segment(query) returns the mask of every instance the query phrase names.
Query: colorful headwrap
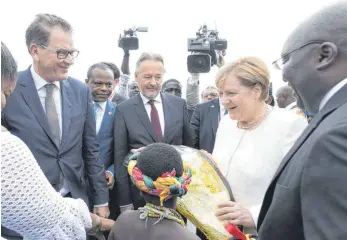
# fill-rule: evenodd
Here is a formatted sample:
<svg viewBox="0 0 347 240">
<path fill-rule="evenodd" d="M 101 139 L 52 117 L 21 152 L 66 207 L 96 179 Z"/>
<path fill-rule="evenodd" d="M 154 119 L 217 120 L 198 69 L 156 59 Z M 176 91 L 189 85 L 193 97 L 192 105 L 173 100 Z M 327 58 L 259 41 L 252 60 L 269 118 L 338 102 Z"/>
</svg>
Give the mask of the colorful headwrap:
<svg viewBox="0 0 347 240">
<path fill-rule="evenodd" d="M 161 206 L 163 206 L 163 202 L 173 196 L 177 196 L 180 197 L 186 194 L 188 190 L 186 186 L 190 184 L 192 174 L 191 169 L 184 165 L 184 174 L 180 177 L 176 177 L 176 170 L 174 169 L 170 172 L 164 173 L 154 181 L 149 177 L 143 174 L 141 170 L 136 167 L 137 162 L 136 160 L 139 154 L 140 153 L 136 153 L 129 159 L 133 159 L 129 163 L 128 168 L 128 172 L 131 177 L 132 182 L 141 190 L 151 195 L 159 196 L 160 200 Z"/>
</svg>

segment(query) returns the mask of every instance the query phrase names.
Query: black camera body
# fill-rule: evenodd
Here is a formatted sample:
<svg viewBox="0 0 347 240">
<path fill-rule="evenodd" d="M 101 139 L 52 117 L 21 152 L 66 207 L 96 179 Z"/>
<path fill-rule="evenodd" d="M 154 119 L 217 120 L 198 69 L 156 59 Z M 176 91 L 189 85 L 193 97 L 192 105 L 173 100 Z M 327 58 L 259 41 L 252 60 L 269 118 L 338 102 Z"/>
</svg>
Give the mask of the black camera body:
<svg viewBox="0 0 347 240">
<path fill-rule="evenodd" d="M 118 41 L 118 46 L 123 49 L 126 50 L 137 50 L 139 47 L 139 40 L 137 36 L 136 32 L 148 32 L 148 28 L 146 27 L 140 27 L 136 28 L 125 30 L 123 36 L 121 34 Z"/>
<path fill-rule="evenodd" d="M 192 53 L 188 56 L 187 61 L 188 71 L 191 73 L 208 73 L 213 65 L 219 65 L 219 54 L 227 49 L 227 40 L 218 38 L 218 32 L 214 30 L 209 30 L 206 25 L 202 25 L 196 34 L 197 38 L 188 38 L 188 51 Z"/>
</svg>

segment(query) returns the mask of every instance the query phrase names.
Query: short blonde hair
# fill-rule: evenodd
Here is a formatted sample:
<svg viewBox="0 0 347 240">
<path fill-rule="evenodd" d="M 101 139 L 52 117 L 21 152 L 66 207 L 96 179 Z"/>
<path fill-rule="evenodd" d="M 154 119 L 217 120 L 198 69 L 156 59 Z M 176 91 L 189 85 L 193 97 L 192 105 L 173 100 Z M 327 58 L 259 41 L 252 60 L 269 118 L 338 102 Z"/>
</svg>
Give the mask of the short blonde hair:
<svg viewBox="0 0 347 240">
<path fill-rule="evenodd" d="M 241 84 L 246 87 L 251 88 L 255 87 L 256 84 L 260 85 L 262 91 L 261 98 L 264 102 L 267 98 L 269 93 L 270 75 L 269 71 L 265 63 L 260 59 L 256 57 L 243 57 L 233 62 L 225 64 L 223 67 L 221 67 L 216 76 L 216 85 L 219 89 L 223 85 L 228 76 L 232 73 L 238 78 Z"/>
</svg>

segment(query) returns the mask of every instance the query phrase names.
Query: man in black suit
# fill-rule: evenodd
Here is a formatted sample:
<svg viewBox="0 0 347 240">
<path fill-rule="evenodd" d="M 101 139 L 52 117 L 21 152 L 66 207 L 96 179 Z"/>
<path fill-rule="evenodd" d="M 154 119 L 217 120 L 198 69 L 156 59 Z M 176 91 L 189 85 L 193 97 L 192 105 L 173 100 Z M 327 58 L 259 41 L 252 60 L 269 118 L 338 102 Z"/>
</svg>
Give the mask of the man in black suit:
<svg viewBox="0 0 347 240">
<path fill-rule="evenodd" d="M 207 87 L 202 94 L 202 98 L 205 102 L 196 106 L 195 110 L 191 118 L 191 127 L 193 131 L 193 142 L 194 148 L 206 150 L 207 152 L 212 153 L 213 151 L 216 135 L 220 119 L 224 116 L 227 112 L 224 107 L 220 102 L 218 95 L 218 90 L 212 87 Z M 209 101 L 209 99 L 214 97 L 218 97 Z"/>
<path fill-rule="evenodd" d="M 114 131 L 115 139 L 115 189 L 117 193 L 118 202 L 123 212 L 125 209 L 142 207 L 145 203 L 136 187 L 131 187 L 127 170 L 124 161 L 129 152 L 133 149 L 138 149 L 146 146 L 152 143 L 161 142 L 174 145 L 179 145 L 192 146 L 192 136 L 188 118 L 185 100 L 175 96 L 169 95 L 164 93 L 160 93 L 163 76 L 165 71 L 162 57 L 158 54 L 147 53 L 143 53 L 137 62 L 136 66 L 135 77 L 139 87 L 140 93 L 117 107 Z"/>
<path fill-rule="evenodd" d="M 277 239 L 286 240 L 297 240 L 312 239 L 316 240 L 337 239 L 347 239 L 347 86 L 347 2 L 344 1 L 325 8 L 309 18 L 297 27 L 287 40 L 282 51 L 282 58 L 274 64 L 283 68 L 283 79 L 289 82 L 296 94 L 298 107 L 307 110 L 314 115 L 313 119 L 281 163 L 266 193 L 258 221 L 259 240 Z"/>
</svg>

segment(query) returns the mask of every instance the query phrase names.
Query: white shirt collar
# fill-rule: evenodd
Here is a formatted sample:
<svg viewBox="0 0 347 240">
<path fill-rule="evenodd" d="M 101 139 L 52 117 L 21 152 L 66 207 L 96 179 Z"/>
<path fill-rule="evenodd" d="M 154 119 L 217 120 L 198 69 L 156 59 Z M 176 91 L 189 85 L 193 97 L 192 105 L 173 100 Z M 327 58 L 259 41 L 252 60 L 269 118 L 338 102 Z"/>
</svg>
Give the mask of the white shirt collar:
<svg viewBox="0 0 347 240">
<path fill-rule="evenodd" d="M 107 101 L 103 101 L 105 102 L 95 102 L 93 103 L 97 103 L 102 110 L 105 110 L 106 108 Z"/>
<path fill-rule="evenodd" d="M 145 97 L 141 92 L 140 95 L 144 104 L 144 105 L 148 103 L 151 99 L 149 99 L 146 97 Z M 159 93 L 154 100 L 154 101 L 162 103 L 160 102 L 162 102 L 161 95 L 160 93 Z"/>
<path fill-rule="evenodd" d="M 286 107 L 285 106 L 285 110 L 290 110 L 294 108 L 297 108 L 297 104 L 295 100 L 294 102 L 290 104 Z"/>
<path fill-rule="evenodd" d="M 335 94 L 342 88 L 347 84 L 347 78 L 345 78 L 345 79 L 341 81 L 337 84 L 331 89 L 328 92 L 323 98 L 319 106 L 319 110 L 321 110 L 331 98 L 334 94 Z"/>
<path fill-rule="evenodd" d="M 44 79 L 40 76 L 38 75 L 34 69 L 33 64 L 30 68 L 30 69 L 34 82 L 35 85 L 37 90 L 38 90 L 45 86 L 47 84 L 52 82 L 49 82 Z M 60 89 L 60 81 L 55 81 L 51 83 L 55 85 L 59 88 L 57 89 Z"/>
</svg>

